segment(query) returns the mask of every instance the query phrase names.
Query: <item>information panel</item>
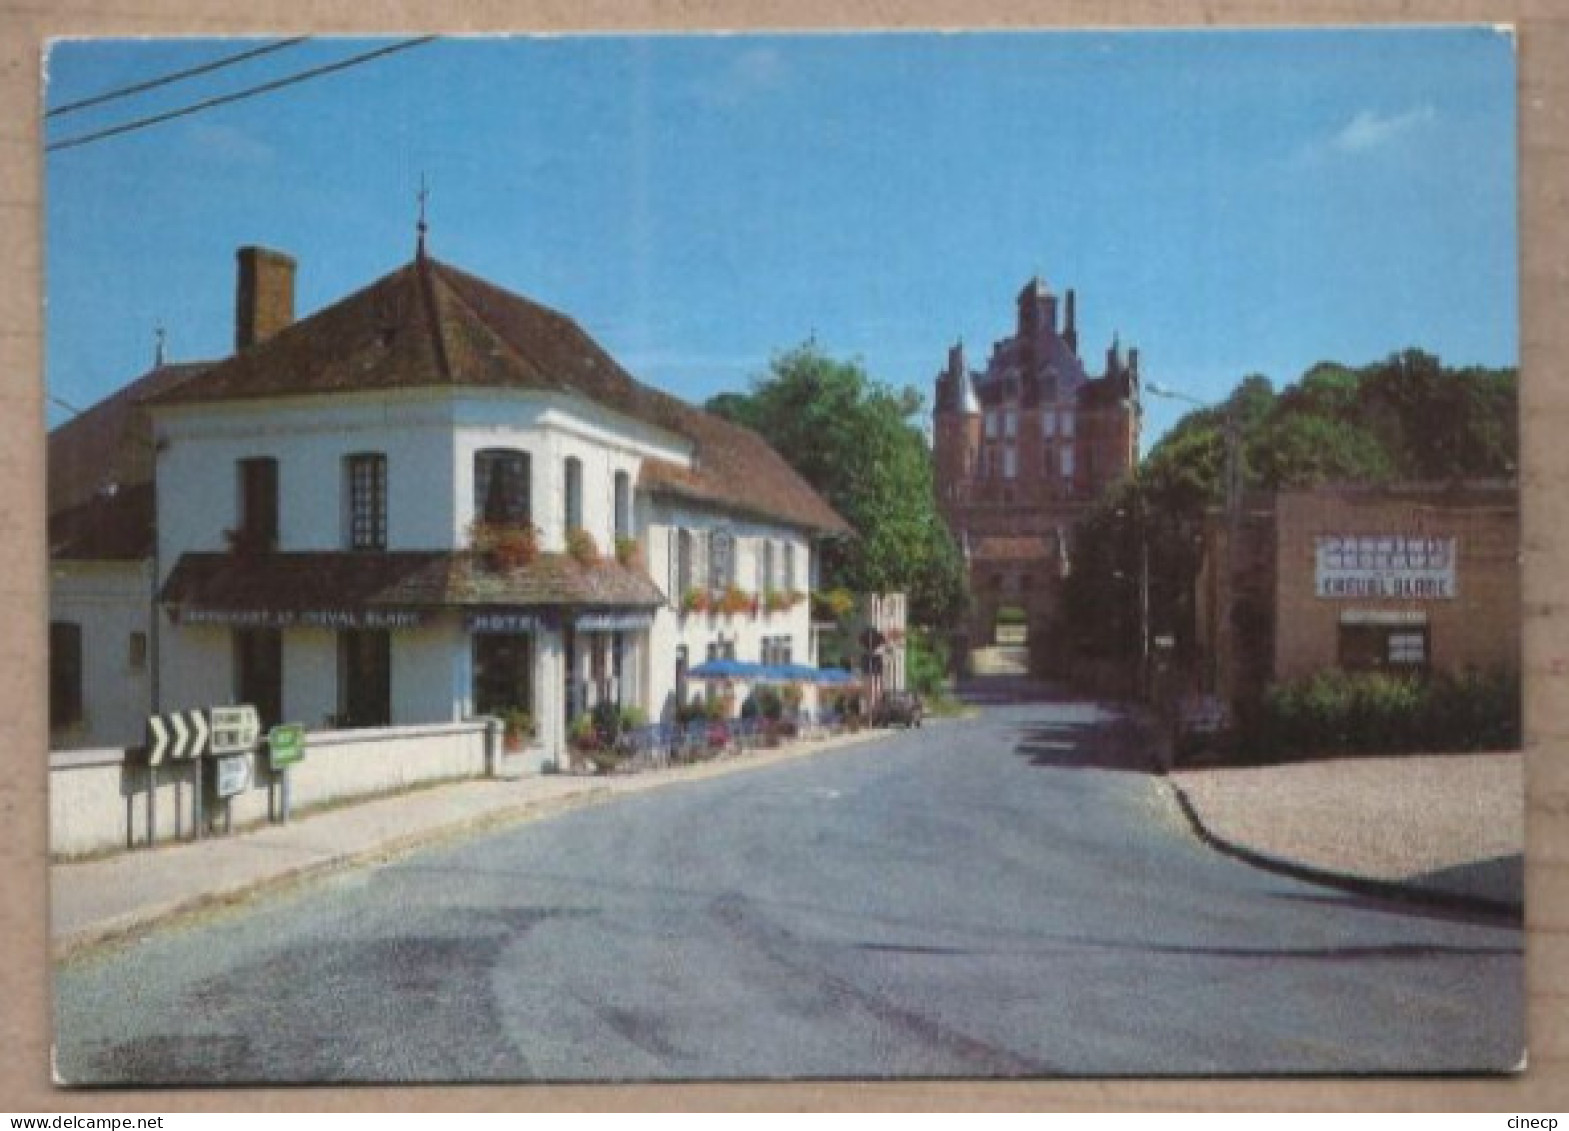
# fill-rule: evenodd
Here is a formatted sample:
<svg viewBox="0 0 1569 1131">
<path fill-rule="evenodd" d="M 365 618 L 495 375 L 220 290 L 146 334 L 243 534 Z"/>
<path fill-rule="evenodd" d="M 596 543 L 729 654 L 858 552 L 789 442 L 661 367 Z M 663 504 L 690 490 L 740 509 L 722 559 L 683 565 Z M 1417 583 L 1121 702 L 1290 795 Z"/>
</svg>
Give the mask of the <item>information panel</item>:
<svg viewBox="0 0 1569 1131">
<path fill-rule="evenodd" d="M 1315 572 L 1316 596 L 1329 599 L 1447 600 L 1456 598 L 1455 538 L 1400 535 L 1351 535 L 1343 536 L 1322 536 L 1315 538 Z"/>
</svg>

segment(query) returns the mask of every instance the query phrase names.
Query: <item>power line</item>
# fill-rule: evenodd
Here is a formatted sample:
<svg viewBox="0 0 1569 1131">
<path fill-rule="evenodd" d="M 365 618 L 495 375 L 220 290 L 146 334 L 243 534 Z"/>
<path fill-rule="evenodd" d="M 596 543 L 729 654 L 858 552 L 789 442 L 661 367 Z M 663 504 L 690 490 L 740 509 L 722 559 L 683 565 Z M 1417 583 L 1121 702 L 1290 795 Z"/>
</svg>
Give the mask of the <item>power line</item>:
<svg viewBox="0 0 1569 1131">
<path fill-rule="evenodd" d="M 50 144 L 45 147 L 46 152 L 67 149 L 141 129 L 219 106 L 243 100 L 368 62 L 381 57 L 427 44 L 435 40 L 438 36 L 426 36 L 400 42 L 329 64 L 314 68 L 263 84 L 206 100 L 170 111 Z"/>
<path fill-rule="evenodd" d="M 95 106 L 234 65 L 247 60 L 304 43 L 310 37 L 297 37 L 267 44 L 194 67 L 121 88 L 116 88 L 101 94 L 61 106 L 47 112 L 44 117 L 51 118 Z"/>
</svg>

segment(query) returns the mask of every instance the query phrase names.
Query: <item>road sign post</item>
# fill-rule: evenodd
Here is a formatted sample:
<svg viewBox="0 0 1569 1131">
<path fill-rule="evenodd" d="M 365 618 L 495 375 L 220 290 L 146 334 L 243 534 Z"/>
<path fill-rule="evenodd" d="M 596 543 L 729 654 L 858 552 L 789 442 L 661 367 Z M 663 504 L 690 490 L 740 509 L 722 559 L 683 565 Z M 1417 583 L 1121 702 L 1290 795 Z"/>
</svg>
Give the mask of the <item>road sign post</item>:
<svg viewBox="0 0 1569 1131">
<path fill-rule="evenodd" d="M 281 775 L 281 823 L 287 823 L 290 815 L 291 799 L 290 767 L 304 760 L 305 736 L 303 726 L 295 723 L 273 727 L 267 736 L 269 767 L 273 772 Z"/>
</svg>

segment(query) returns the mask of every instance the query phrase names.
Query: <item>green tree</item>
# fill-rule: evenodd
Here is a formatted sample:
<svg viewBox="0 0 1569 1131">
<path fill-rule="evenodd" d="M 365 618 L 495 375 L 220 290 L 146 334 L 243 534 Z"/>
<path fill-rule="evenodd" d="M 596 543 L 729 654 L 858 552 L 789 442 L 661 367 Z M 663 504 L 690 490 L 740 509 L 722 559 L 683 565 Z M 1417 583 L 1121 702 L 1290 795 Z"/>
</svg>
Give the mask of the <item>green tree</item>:
<svg viewBox="0 0 1569 1131">
<path fill-rule="evenodd" d="M 1228 418 L 1236 421 L 1241 482 L 1245 490 L 1275 490 L 1333 483 L 1372 483 L 1514 476 L 1518 456 L 1517 383 L 1515 370 L 1451 369 L 1426 352 L 1408 350 L 1360 370 L 1322 361 L 1277 395 L 1266 378 L 1256 375 L 1243 379 L 1223 404 L 1197 409 L 1183 417 L 1142 460 L 1135 478 L 1103 497 L 1076 528 L 1075 562 L 1065 607 L 1069 631 L 1089 652 L 1128 657 L 1138 651 L 1137 590 L 1128 582 L 1149 562 L 1150 624 L 1154 632 L 1175 632 L 1181 648 L 1191 642 L 1193 585 L 1200 564 L 1199 541 L 1207 511 L 1224 503 Z"/>
<path fill-rule="evenodd" d="M 936 506 L 931 454 L 922 431 L 912 422 L 924 410 L 921 395 L 913 389 L 897 389 L 872 379 L 858 363 L 832 359 L 811 343 L 775 357 L 766 373 L 755 379 L 748 394 L 728 393 L 710 399 L 707 410 L 758 431 L 851 524 L 859 537 L 829 542 L 823 547 L 821 579 L 825 588 L 840 586 L 859 592 L 906 591 L 910 596 L 912 617 L 917 623 L 947 626 L 961 614 L 965 599 L 962 557 Z"/>
</svg>

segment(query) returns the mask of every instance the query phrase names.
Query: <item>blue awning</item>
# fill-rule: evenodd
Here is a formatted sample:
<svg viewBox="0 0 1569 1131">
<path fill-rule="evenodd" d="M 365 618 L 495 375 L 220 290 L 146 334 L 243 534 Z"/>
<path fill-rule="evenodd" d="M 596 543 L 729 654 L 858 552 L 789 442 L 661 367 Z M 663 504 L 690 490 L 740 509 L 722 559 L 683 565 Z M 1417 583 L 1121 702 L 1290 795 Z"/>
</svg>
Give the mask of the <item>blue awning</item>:
<svg viewBox="0 0 1569 1131">
<path fill-rule="evenodd" d="M 770 678 L 764 674 L 770 669 L 761 664 L 725 659 L 709 660 L 688 670 L 688 677 L 699 679 L 745 679 L 750 680 Z"/>
</svg>

